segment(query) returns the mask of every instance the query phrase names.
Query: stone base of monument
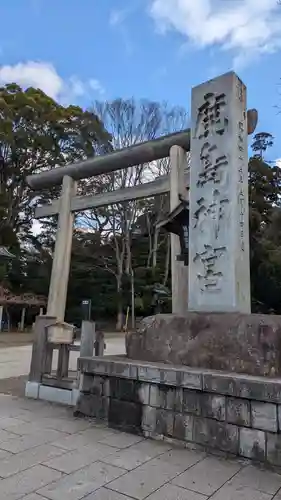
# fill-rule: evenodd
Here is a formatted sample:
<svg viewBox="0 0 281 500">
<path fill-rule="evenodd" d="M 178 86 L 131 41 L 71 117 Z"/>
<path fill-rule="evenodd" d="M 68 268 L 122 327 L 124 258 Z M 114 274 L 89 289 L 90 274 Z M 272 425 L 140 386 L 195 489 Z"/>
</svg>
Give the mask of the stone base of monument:
<svg viewBox="0 0 281 500">
<path fill-rule="evenodd" d="M 171 314 L 161 314 L 145 318 L 141 323 L 137 331 L 129 334 L 126 340 L 127 356 L 132 359 L 167 363 L 232 372 L 266 376 L 281 376 L 281 316 L 256 314 L 214 313 L 190 312 L 184 317 Z"/>
<path fill-rule="evenodd" d="M 105 420 L 108 426 L 143 435 L 149 438 L 169 440 L 187 447 L 218 451 L 281 466 L 281 379 L 220 372 L 206 369 L 199 369 L 160 363 L 153 363 L 131 360 L 127 358 L 106 356 L 98 358 L 80 358 L 78 362 L 81 371 L 80 392 L 75 411 L 76 415 L 83 415 Z"/>
</svg>

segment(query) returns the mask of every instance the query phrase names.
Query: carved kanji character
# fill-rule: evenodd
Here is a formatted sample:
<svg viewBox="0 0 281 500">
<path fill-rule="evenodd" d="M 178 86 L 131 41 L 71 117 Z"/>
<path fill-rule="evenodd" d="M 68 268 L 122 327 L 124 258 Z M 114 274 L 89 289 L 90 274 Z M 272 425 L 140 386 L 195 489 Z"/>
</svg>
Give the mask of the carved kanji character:
<svg viewBox="0 0 281 500">
<path fill-rule="evenodd" d="M 206 201 L 204 197 L 200 198 L 197 202 L 198 208 L 194 214 L 195 221 L 194 228 L 198 228 L 202 231 L 208 229 L 212 232 L 215 239 L 217 240 L 220 228 L 220 223 L 225 214 L 226 205 L 230 204 L 229 203 L 229 199 L 221 196 L 219 190 L 215 189 L 213 193 L 211 202 Z"/>
<path fill-rule="evenodd" d="M 222 271 L 219 270 L 219 259 L 226 251 L 226 247 L 222 246 L 213 248 L 210 244 L 204 244 L 204 250 L 201 252 L 196 254 L 194 258 L 194 263 L 201 262 L 203 269 L 203 273 L 197 273 L 198 280 L 199 280 L 202 291 L 220 291 L 220 282 L 223 275 Z"/>
<path fill-rule="evenodd" d="M 199 178 L 197 182 L 197 187 L 203 187 L 206 183 L 210 181 L 216 183 L 220 183 L 222 180 L 224 172 L 223 173 L 224 167 L 228 166 L 228 161 L 226 155 L 217 155 L 217 146 L 212 144 L 212 147 L 208 141 L 201 147 L 200 157 L 202 168 L 202 170 L 199 174 Z"/>
<path fill-rule="evenodd" d="M 199 107 L 198 112 L 196 125 L 194 137 L 200 139 L 209 137 L 209 135 L 216 134 L 223 135 L 228 124 L 228 119 L 225 115 L 226 109 L 226 98 L 225 94 L 220 94 L 216 95 L 213 93 L 208 93 L 204 95 L 204 101 L 203 105 Z"/>
</svg>

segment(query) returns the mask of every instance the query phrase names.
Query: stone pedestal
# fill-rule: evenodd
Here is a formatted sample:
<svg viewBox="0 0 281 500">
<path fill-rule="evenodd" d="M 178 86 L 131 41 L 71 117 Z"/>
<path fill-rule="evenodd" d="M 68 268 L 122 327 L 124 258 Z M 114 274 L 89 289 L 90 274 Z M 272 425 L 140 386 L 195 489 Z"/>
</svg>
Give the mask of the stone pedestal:
<svg viewBox="0 0 281 500">
<path fill-rule="evenodd" d="M 232 372 L 275 377 L 281 375 L 281 316 L 252 314 L 224 313 L 205 313 L 189 312 L 186 316 L 168 315 L 158 315 L 145 318 L 142 322 L 138 330 L 127 335 L 126 344 L 127 354 L 130 359 L 167 363 Z"/>
</svg>

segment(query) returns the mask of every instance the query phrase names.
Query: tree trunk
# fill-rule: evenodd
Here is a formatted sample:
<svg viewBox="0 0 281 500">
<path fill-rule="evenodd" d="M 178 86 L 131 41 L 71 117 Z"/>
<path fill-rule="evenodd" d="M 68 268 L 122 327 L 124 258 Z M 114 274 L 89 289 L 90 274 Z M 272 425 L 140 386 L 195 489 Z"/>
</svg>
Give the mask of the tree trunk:
<svg viewBox="0 0 281 500">
<path fill-rule="evenodd" d="M 159 229 L 155 229 L 154 232 L 153 241 L 152 258 L 152 267 L 154 270 L 157 266 L 157 255 L 158 247 L 159 233 Z"/>
<path fill-rule="evenodd" d="M 167 284 L 169 275 L 170 267 L 171 247 L 170 249 L 171 244 L 170 233 L 167 237 L 166 253 L 165 266 L 165 270 L 163 284 L 165 287 Z"/>
<path fill-rule="evenodd" d="M 116 329 L 117 331 L 121 331 L 123 326 L 123 310 L 122 283 L 122 277 L 123 276 L 119 275 L 116 277 L 117 281 L 117 314 Z"/>
</svg>

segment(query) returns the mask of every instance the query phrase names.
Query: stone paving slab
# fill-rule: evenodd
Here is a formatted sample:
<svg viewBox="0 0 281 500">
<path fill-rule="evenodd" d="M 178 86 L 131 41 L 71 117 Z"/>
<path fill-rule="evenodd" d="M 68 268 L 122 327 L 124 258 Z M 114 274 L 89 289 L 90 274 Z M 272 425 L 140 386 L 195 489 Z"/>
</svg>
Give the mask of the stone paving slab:
<svg viewBox="0 0 281 500">
<path fill-rule="evenodd" d="M 217 459 L 216 457 L 208 457 L 198 463 L 193 467 L 175 478 L 171 483 L 204 495 L 208 497 L 221 487 L 241 469 L 240 463 Z"/>
<path fill-rule="evenodd" d="M 171 443 L 146 440 L 140 436 L 135 436 L 107 428 L 103 423 L 86 420 L 75 419 L 70 410 L 63 407 L 42 402 L 32 401 L 0 395 L 0 500 L 178 500 L 281 500 L 281 470 L 271 471 L 238 460 L 206 455 L 205 453 L 176 447 Z"/>
<path fill-rule="evenodd" d="M 0 500 L 17 500 L 23 497 L 24 494 L 27 494 L 32 492 L 59 479 L 62 474 L 45 466 L 39 465 L 5 479 L 0 482 Z"/>
<path fill-rule="evenodd" d="M 17 454 L 12 454 L 7 458 L 0 461 L 0 478 L 6 478 L 13 475 L 30 468 L 41 462 L 52 458 L 55 462 L 55 458 L 65 453 L 65 450 L 60 449 L 52 445 L 41 445 L 36 447 L 22 452 Z"/>
<path fill-rule="evenodd" d="M 76 450 L 69 452 L 65 453 L 65 451 L 61 450 L 63 454 L 56 458 L 52 458 L 45 462 L 44 461 L 44 465 L 48 466 L 64 473 L 69 474 L 78 470 L 98 460 L 101 460 L 109 455 L 113 453 L 112 447 L 98 443 L 93 444 L 89 444 Z M 0 476 L 1 474 L 1 461 L 0 463 Z"/>
<path fill-rule="evenodd" d="M 94 462 L 89 466 L 85 467 L 78 471 L 70 475 L 65 476 L 57 481 L 53 482 L 44 488 L 38 490 L 38 493 L 51 500 L 79 500 L 88 494 L 94 491 L 118 477 L 124 474 L 127 471 L 101 462 Z"/>
<path fill-rule="evenodd" d="M 158 456 L 163 454 L 171 449 L 171 445 L 160 443 L 153 441 L 142 441 L 138 443 L 133 445 L 128 448 L 120 450 L 115 450 L 109 455 L 103 458 L 104 462 L 123 468 L 129 471 L 134 469 L 146 462 Z"/>
</svg>

